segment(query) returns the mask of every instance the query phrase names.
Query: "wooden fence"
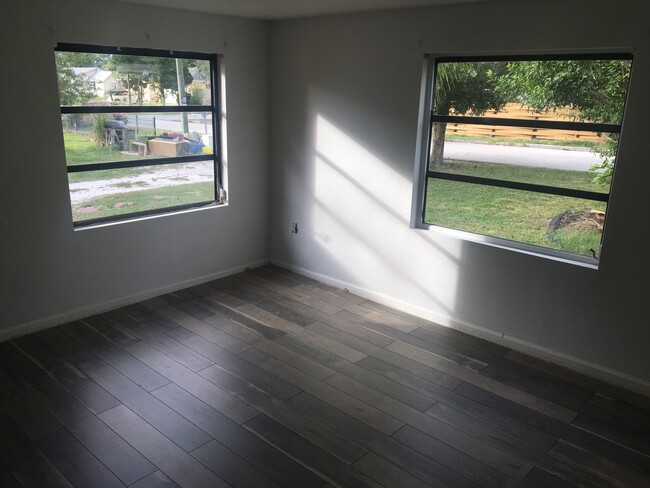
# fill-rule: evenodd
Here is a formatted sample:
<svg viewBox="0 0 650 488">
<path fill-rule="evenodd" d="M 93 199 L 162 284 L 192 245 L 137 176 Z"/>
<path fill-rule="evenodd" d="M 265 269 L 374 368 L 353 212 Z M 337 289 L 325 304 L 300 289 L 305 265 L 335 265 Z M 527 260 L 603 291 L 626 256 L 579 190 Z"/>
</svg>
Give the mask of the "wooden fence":
<svg viewBox="0 0 650 488">
<path fill-rule="evenodd" d="M 516 127 L 464 124 L 454 124 L 448 123 L 445 135 L 461 135 L 473 137 L 483 137 L 513 139 L 557 141 L 579 141 L 606 142 L 607 134 L 599 135 L 593 132 L 587 132 Z M 570 121 L 574 120 L 567 109 L 549 111 L 540 113 L 518 103 L 508 103 L 500 112 L 489 111 L 484 114 L 485 117 L 502 118 L 510 118 L 526 120 L 539 120 Z"/>
</svg>

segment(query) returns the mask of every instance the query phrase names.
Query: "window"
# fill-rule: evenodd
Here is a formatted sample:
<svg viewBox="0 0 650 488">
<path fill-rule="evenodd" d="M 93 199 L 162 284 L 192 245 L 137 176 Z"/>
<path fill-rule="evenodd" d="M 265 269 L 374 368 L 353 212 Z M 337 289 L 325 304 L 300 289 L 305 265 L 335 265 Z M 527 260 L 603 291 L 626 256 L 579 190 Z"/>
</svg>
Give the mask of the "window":
<svg viewBox="0 0 650 488">
<path fill-rule="evenodd" d="M 422 91 L 423 105 L 417 181 L 414 205 L 416 227 L 447 228 L 463 238 L 594 265 L 598 262 L 622 122 L 632 59 L 631 55 L 617 53 L 598 55 L 463 57 L 431 57 L 427 59 Z"/>
<path fill-rule="evenodd" d="M 218 57 L 207 54 L 81 45 L 59 44 L 55 52 L 64 142 L 73 220 L 76 227 L 216 204 L 224 194 L 221 185 L 219 115 L 216 71 Z"/>
</svg>

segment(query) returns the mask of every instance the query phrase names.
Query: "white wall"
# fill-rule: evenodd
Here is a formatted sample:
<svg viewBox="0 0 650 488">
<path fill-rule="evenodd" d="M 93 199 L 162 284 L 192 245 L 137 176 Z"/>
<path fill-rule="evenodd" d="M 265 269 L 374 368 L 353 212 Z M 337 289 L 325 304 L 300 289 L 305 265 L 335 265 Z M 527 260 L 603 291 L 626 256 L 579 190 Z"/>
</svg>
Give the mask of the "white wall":
<svg viewBox="0 0 650 488">
<path fill-rule="evenodd" d="M 0 31 L 2 75 L 0 79 L 0 253 L 0 338 L 59 322 L 153 293 L 268 259 L 268 230 L 269 74 L 268 65 L 269 23 L 112 2 L 89 0 L 9 0 L 3 3 Z M 224 55 L 227 79 L 229 206 L 74 232 L 72 226 L 53 51 L 56 41 L 220 53 Z"/>
<path fill-rule="evenodd" d="M 320 276 L 392 302 L 418 308 L 431 316 L 456 325 L 483 328 L 483 332 L 527 344 L 613 373 L 627 379 L 650 380 L 650 258 L 648 131 L 650 71 L 650 8 L 647 1 L 553 0 L 545 1 L 506 1 L 401 11 L 276 22 L 272 27 L 272 199 L 271 260 Z M 615 184 L 608 212 L 607 232 L 599 271 L 463 241 L 442 234 L 409 228 L 420 84 L 423 54 L 526 50 L 635 48 L 637 52 Z M 299 234 L 290 234 L 290 222 L 298 222 Z"/>
</svg>

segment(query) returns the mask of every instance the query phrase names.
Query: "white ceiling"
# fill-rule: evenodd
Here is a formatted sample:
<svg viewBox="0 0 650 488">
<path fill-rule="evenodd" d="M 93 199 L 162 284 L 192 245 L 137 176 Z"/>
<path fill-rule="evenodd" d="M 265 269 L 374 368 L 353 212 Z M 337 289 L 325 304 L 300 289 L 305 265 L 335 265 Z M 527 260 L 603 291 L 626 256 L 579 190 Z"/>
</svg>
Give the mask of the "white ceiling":
<svg viewBox="0 0 650 488">
<path fill-rule="evenodd" d="M 210 13 L 262 19 L 281 19 L 366 11 L 380 10 L 475 2 L 484 0 L 180 0 L 119 0 L 132 3 L 175 8 Z"/>
</svg>

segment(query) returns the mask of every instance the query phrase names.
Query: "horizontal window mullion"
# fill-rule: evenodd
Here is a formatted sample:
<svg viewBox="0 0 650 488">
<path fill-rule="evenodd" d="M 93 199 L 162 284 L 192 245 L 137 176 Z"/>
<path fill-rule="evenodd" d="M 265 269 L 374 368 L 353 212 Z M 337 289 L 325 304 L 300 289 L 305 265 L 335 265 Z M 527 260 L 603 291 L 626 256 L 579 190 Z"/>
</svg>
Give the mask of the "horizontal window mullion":
<svg viewBox="0 0 650 488">
<path fill-rule="evenodd" d="M 517 119 L 490 117 L 458 116 L 446 115 L 439 115 L 432 113 L 431 118 L 431 122 L 439 122 L 459 124 L 489 125 L 513 127 L 518 127 L 580 131 L 606 133 L 620 133 L 620 125 L 614 124 L 563 121 L 541 120 Z"/>
<path fill-rule="evenodd" d="M 61 114 L 90 114 L 123 113 L 145 113 L 149 114 L 162 113 L 181 113 L 204 112 L 214 112 L 217 110 L 212 106 L 148 106 L 131 106 L 116 105 L 112 106 L 61 106 Z"/>
<path fill-rule="evenodd" d="M 606 202 L 609 200 L 609 194 L 568 188 L 564 188 L 535 184 L 504 180 L 495 179 L 465 175 L 440 172 L 436 171 L 428 171 L 427 175 L 432 178 L 468 183 L 499 187 L 541 193 Z"/>
<path fill-rule="evenodd" d="M 211 205 L 214 205 L 216 200 L 212 200 L 208 201 L 198 202 L 189 204 L 166 207 L 155 209 L 136 212 L 132 212 L 127 214 L 121 214 L 105 217 L 74 222 L 75 227 L 80 227 L 104 223 L 122 221 L 138 218 L 146 216 L 172 212 L 193 208 L 203 207 Z"/>
<path fill-rule="evenodd" d="M 212 154 L 208 155 L 198 155 L 174 157 L 142 159 L 96 163 L 72 165 L 67 166 L 68 173 L 73 173 L 94 171 L 101 170 L 119 169 L 149 166 L 157 166 L 202 161 L 214 161 L 216 157 Z"/>
</svg>

